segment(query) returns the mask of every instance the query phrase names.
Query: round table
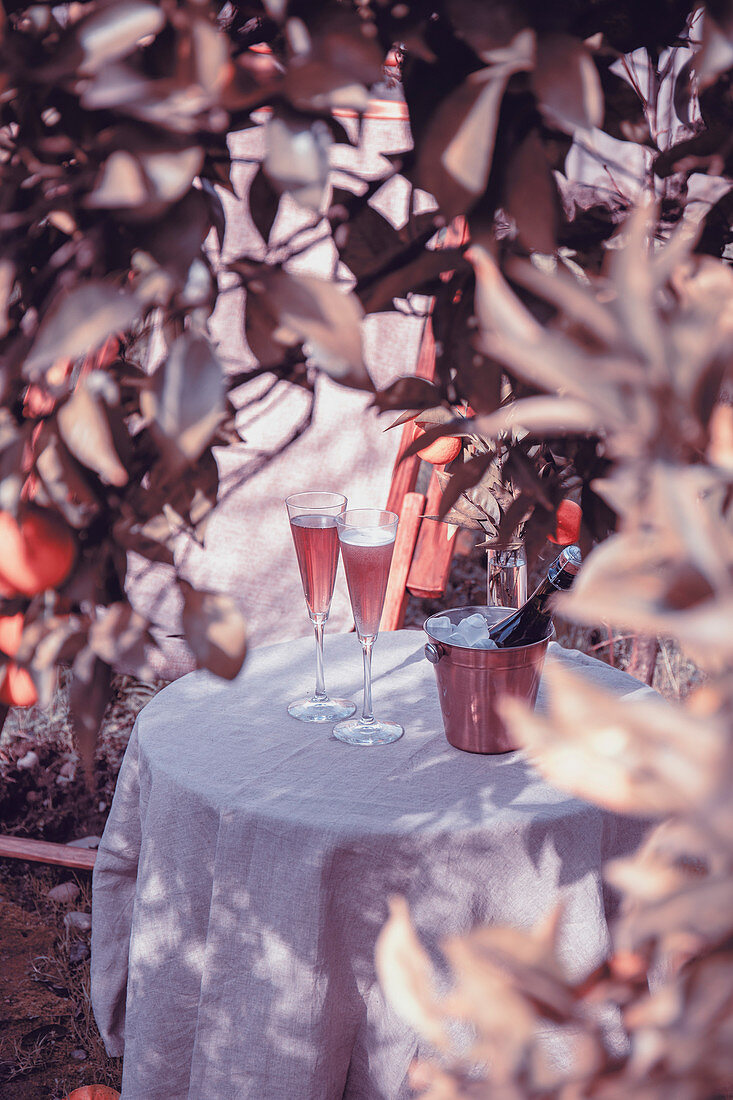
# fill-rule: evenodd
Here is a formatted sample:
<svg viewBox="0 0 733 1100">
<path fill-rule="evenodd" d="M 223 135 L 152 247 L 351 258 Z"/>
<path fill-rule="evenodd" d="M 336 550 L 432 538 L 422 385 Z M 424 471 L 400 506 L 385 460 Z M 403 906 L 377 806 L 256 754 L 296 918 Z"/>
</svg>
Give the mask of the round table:
<svg viewBox="0 0 733 1100">
<path fill-rule="evenodd" d="M 92 1004 L 109 1054 L 124 1055 L 122 1100 L 295 1100 L 407 1100 L 407 1067 L 418 1050 L 417 1039 L 384 1002 L 374 971 L 374 945 L 392 893 L 406 896 L 421 939 L 434 954 L 443 938 L 486 922 L 529 927 L 563 900 L 560 956 L 571 974 L 579 976 L 600 963 L 609 942 L 602 863 L 635 848 L 644 827 L 571 797 L 543 781 L 519 751 L 499 756 L 470 755 L 449 746 L 443 732 L 433 667 L 423 657 L 424 634 L 410 630 L 381 635 L 374 650 L 374 714 L 398 720 L 407 732 L 393 745 L 357 749 L 335 740 L 329 726 L 303 724 L 287 716 L 286 704 L 312 688 L 315 655 L 312 637 L 254 650 L 237 680 L 226 683 L 202 671 L 187 675 L 164 689 L 142 711 L 133 730 L 95 866 L 93 885 Z M 328 689 L 361 702 L 361 651 L 355 634 L 326 636 L 325 666 Z M 554 643 L 549 651 L 618 695 L 650 691 L 628 676 Z"/>
</svg>

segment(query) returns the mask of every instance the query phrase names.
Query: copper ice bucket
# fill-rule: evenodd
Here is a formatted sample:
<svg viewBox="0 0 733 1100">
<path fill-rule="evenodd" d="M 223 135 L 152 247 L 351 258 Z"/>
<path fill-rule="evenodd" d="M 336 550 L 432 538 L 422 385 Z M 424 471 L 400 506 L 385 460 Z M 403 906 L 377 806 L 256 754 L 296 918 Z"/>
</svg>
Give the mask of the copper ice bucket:
<svg viewBox="0 0 733 1100">
<path fill-rule="evenodd" d="M 440 703 L 447 740 L 454 747 L 468 752 L 488 754 L 504 753 L 519 748 L 505 726 L 497 710 L 497 703 L 502 696 L 516 696 L 533 706 L 537 697 L 547 646 L 554 633 L 552 627 L 544 639 L 526 646 L 490 650 L 472 649 L 451 644 L 431 634 L 431 619 L 447 616 L 454 624 L 473 613 L 483 614 L 491 627 L 516 609 L 510 608 L 471 606 L 441 612 L 425 620 L 424 629 L 430 640 L 425 647 L 425 655 L 435 668 Z"/>
</svg>

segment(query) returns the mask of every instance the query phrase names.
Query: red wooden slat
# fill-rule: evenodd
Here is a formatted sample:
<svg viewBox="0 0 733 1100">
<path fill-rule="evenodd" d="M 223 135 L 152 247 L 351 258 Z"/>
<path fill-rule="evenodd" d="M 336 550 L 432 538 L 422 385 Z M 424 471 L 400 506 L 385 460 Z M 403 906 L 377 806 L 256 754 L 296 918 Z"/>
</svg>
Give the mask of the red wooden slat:
<svg viewBox="0 0 733 1100">
<path fill-rule="evenodd" d="M 450 571 L 457 528 L 453 525 L 427 518 L 423 518 L 413 556 L 412 564 L 407 580 L 407 588 L 413 595 L 423 598 L 436 598 L 444 593 Z M 429 486 L 425 508 L 425 512 L 428 517 L 438 513 L 442 492 L 434 470 Z"/>
<path fill-rule="evenodd" d="M 13 858 L 65 866 L 79 870 L 92 870 L 96 859 L 96 851 L 67 845 L 19 837 L 0 835 L 0 857 Z"/>
<path fill-rule="evenodd" d="M 416 454 L 400 464 L 400 458 L 413 440 L 415 430 L 413 422 L 407 422 L 403 427 L 399 450 L 392 477 L 386 508 L 401 515 L 401 503 L 406 494 L 414 491 L 419 473 L 421 461 Z M 425 321 L 415 373 L 416 376 L 432 381 L 435 371 L 435 342 L 431 318 L 428 316 Z"/>
<path fill-rule="evenodd" d="M 408 574 L 410 570 L 415 546 L 425 505 L 425 495 L 414 492 L 408 492 L 403 499 L 380 627 L 380 631 L 400 629 L 403 625 L 408 596 L 406 584 Z"/>
</svg>

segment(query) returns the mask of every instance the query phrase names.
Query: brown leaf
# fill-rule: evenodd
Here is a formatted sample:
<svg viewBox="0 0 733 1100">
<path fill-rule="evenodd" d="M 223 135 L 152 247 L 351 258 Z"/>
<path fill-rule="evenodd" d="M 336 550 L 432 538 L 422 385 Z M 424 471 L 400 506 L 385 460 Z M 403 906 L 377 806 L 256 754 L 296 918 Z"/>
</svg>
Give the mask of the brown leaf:
<svg viewBox="0 0 733 1100">
<path fill-rule="evenodd" d="M 225 595 L 195 589 L 182 579 L 178 584 L 185 600 L 182 618 L 185 637 L 200 667 L 205 668 L 217 675 L 229 680 L 234 679 L 240 671 L 247 652 L 247 634 L 245 621 L 235 601 Z"/>
<path fill-rule="evenodd" d="M 509 46 L 483 55 L 489 66 L 473 73 L 453 92 L 442 101 L 426 130 L 418 152 L 415 179 L 419 186 L 435 196 L 441 210 L 449 220 L 467 209 L 485 190 L 491 170 L 499 113 L 506 85 L 512 74 L 531 67 L 534 53 L 534 33 L 526 29 L 516 35 Z"/>
<path fill-rule="evenodd" d="M 127 330 L 139 314 L 140 305 L 135 295 L 104 282 L 87 282 L 58 298 L 43 319 L 24 366 L 24 375 L 33 380 L 41 378 L 46 370 L 60 359 L 76 359 L 96 351 L 108 337 Z"/>
<path fill-rule="evenodd" d="M 604 112 L 604 98 L 599 75 L 590 53 L 580 40 L 565 34 L 541 35 L 538 40 L 536 61 L 532 79 L 542 112 L 549 123 L 572 135 L 576 129 L 590 129 L 601 125 Z"/>
<path fill-rule="evenodd" d="M 362 302 L 365 312 L 371 313 L 394 309 L 394 299 L 404 298 L 410 293 L 426 292 L 442 272 L 466 268 L 462 249 L 447 249 L 423 250 L 416 259 L 376 277 L 372 275 L 357 284 L 356 291 Z"/>
<path fill-rule="evenodd" d="M 68 451 L 56 431 L 49 427 L 39 437 L 37 444 L 39 449 L 35 462 L 35 469 L 49 498 L 62 513 L 71 526 L 77 528 L 86 527 L 93 516 L 99 512 L 101 506 L 100 501 L 92 490 L 82 468 Z"/>
<path fill-rule="evenodd" d="M 548 254 L 554 253 L 556 249 L 556 228 L 558 204 L 556 188 L 545 153 L 544 145 L 537 130 L 533 129 L 512 151 L 506 167 L 504 206 L 507 212 L 515 220 L 519 239 L 528 250 Z"/>
<path fill-rule="evenodd" d="M 264 309 L 278 320 L 273 337 L 285 347 L 303 341 L 304 351 L 317 367 L 342 384 L 355 388 L 374 390 L 362 357 L 361 336 L 362 307 L 354 293 L 343 291 L 333 284 L 313 277 L 297 275 L 263 265 L 256 267 L 249 262 L 234 261 L 229 267 L 246 275 L 248 295 L 262 296 Z"/>
<path fill-rule="evenodd" d="M 381 412 L 397 409 L 408 410 L 388 427 L 394 427 L 420 416 L 422 412 L 435 406 L 441 396 L 435 384 L 425 379 L 411 376 L 398 379 L 385 389 L 376 393 L 370 404 Z"/>
<path fill-rule="evenodd" d="M 455 470 L 451 469 L 451 478 L 443 492 L 439 512 L 442 519 L 452 507 L 459 512 L 464 512 L 468 518 L 493 521 L 493 517 L 482 508 L 462 496 L 466 490 L 470 489 L 477 484 L 493 461 L 493 454 L 478 455 L 459 465 Z"/>
<path fill-rule="evenodd" d="M 107 664 L 98 658 L 91 648 L 85 647 L 74 660 L 68 685 L 70 709 L 73 723 L 74 739 L 83 765 L 88 787 L 93 788 L 95 752 L 99 733 L 110 694 L 111 670 Z"/>
<path fill-rule="evenodd" d="M 97 611 L 97 615 L 89 630 L 88 639 L 89 648 L 108 666 L 129 668 L 139 680 L 150 681 L 155 680 L 155 672 L 150 664 L 147 651 L 155 644 L 148 630 L 149 624 L 145 618 L 133 610 L 127 602 L 117 602 Z"/>
<path fill-rule="evenodd" d="M 57 419 L 60 435 L 72 455 L 83 465 L 99 474 L 102 481 L 108 484 L 120 487 L 125 485 L 129 479 L 128 473 L 121 461 L 116 448 L 111 428 L 107 406 L 90 376 L 80 380 L 71 396 L 58 410 Z"/>
<path fill-rule="evenodd" d="M 148 560 L 173 565 L 175 560 L 173 552 L 166 543 L 150 536 L 145 533 L 142 525 L 126 520 L 120 520 L 114 525 L 112 533 L 117 544 L 140 555 Z M 169 534 L 169 526 L 166 520 L 165 525 L 165 533 Z"/>
<path fill-rule="evenodd" d="M 627 342 L 650 366 L 658 379 L 666 378 L 666 343 L 661 319 L 657 306 L 657 287 L 649 257 L 656 218 L 656 208 L 654 202 L 646 201 L 638 205 L 623 225 L 623 246 L 610 251 L 609 273 L 618 292 L 617 307 Z"/>
<path fill-rule="evenodd" d="M 270 234 L 278 212 L 281 197 L 279 192 L 273 187 L 261 164 L 252 180 L 247 194 L 250 216 L 265 244 L 269 243 Z"/>
<path fill-rule="evenodd" d="M 152 421 L 153 429 L 174 466 L 195 462 L 202 454 L 213 437 L 225 412 L 223 368 L 207 339 L 184 332 L 172 345 L 166 360 L 151 378 L 149 386 L 141 395 L 141 410 Z"/>
</svg>

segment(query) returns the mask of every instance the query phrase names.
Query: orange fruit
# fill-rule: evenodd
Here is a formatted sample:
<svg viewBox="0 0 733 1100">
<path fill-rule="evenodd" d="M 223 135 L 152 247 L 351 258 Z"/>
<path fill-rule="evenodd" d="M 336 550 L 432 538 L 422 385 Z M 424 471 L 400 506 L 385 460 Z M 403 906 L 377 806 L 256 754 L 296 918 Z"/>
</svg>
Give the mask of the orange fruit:
<svg viewBox="0 0 733 1100">
<path fill-rule="evenodd" d="M 567 546 L 577 542 L 579 537 L 582 517 L 582 511 L 579 505 L 570 499 L 563 499 L 556 510 L 556 530 L 548 536 L 550 541 L 561 546 Z"/>
<path fill-rule="evenodd" d="M 102 1085 L 87 1085 L 73 1090 L 64 1100 L 119 1100 L 120 1093 L 110 1087 Z"/>
<path fill-rule="evenodd" d="M 17 518 L 10 513 L 0 511 L 0 594 L 33 596 L 44 590 L 57 587 L 69 576 L 76 558 L 75 539 L 70 529 L 60 517 L 47 510 L 34 506 L 24 509 Z"/>
<path fill-rule="evenodd" d="M 11 661 L 5 666 L 4 673 L 0 673 L 0 703 L 16 707 L 28 707 L 34 705 L 38 699 L 36 688 L 28 671 Z"/>
<path fill-rule="evenodd" d="M 24 622 L 24 617 L 22 613 L 18 613 L 14 615 L 0 617 L 0 650 L 6 655 L 11 657 L 15 655 L 19 647 L 22 635 Z"/>
<path fill-rule="evenodd" d="M 444 465 L 449 463 L 457 457 L 462 448 L 462 438 L 454 436 L 445 436 L 437 439 L 416 453 L 420 458 L 435 465 Z M 425 433 L 423 429 L 416 425 L 416 438 Z"/>
<path fill-rule="evenodd" d="M 37 693 L 32 679 L 28 672 L 11 660 L 5 666 L 0 668 L 0 703 L 11 706 L 24 707 L 31 706 L 37 702 Z M 24 618 L 22 612 L 15 615 L 0 617 L 0 650 L 9 657 L 14 656 L 18 650 L 23 632 Z"/>
</svg>

